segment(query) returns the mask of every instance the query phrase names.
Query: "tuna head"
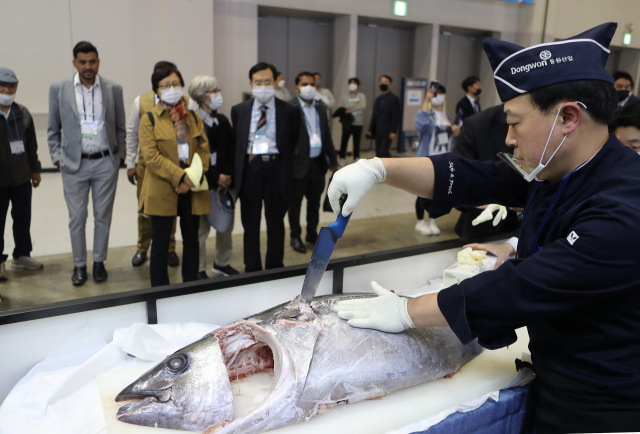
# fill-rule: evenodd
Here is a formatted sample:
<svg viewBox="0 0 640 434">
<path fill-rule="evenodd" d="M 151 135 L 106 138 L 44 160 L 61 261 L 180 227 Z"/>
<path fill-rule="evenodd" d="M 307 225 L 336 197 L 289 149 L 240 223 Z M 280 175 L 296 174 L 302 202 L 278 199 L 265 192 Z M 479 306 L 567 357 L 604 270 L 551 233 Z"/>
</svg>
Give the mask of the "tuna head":
<svg viewBox="0 0 640 434">
<path fill-rule="evenodd" d="M 115 398 L 116 402 L 138 399 L 138 401 L 121 407 L 117 414 L 117 419 L 124 422 L 146 426 L 204 432 L 210 426 L 223 425 L 234 418 L 232 404 L 233 398 L 227 371 L 218 338 L 211 333 L 206 336 L 169 356 L 161 363 L 144 374 L 140 378 L 120 392 Z"/>
</svg>

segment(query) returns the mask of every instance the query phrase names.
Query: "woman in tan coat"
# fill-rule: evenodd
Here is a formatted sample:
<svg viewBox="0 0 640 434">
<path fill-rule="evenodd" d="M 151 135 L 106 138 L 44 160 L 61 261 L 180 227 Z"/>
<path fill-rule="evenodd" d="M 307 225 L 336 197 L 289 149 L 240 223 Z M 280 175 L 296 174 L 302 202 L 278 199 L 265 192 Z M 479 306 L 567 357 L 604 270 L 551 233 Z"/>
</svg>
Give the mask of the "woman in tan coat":
<svg viewBox="0 0 640 434">
<path fill-rule="evenodd" d="M 139 136 L 141 152 L 146 164 L 146 172 L 139 200 L 139 212 L 153 218 L 153 229 L 150 262 L 150 277 L 152 287 L 170 284 L 167 269 L 168 248 L 173 219 L 176 215 L 180 217 L 180 225 L 183 241 L 182 278 L 184 282 L 197 280 L 199 257 L 198 228 L 200 216 L 210 212 L 209 191 L 192 191 L 194 183 L 184 170 L 193 164 L 194 155 L 198 154 L 202 163 L 204 172 L 209 168 L 210 153 L 202 121 L 196 113 L 187 109 L 184 103 L 180 72 L 174 67 L 156 69 L 152 76 L 153 91 L 159 96 L 160 102 L 149 112 L 141 117 Z"/>
</svg>

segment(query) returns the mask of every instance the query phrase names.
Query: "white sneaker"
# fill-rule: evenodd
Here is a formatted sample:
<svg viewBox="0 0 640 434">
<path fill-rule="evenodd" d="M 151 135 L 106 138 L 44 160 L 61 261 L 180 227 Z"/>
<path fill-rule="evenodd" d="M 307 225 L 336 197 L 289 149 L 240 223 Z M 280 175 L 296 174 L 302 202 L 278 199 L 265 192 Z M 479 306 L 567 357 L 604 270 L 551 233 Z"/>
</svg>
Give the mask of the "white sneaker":
<svg viewBox="0 0 640 434">
<path fill-rule="evenodd" d="M 8 280 L 8 276 L 6 271 L 6 267 L 5 265 L 6 261 L 1 263 L 0 264 L 0 282 Z"/>
<path fill-rule="evenodd" d="M 22 269 L 37 270 L 43 268 L 43 264 L 34 260 L 28 256 L 21 256 L 18 258 L 14 258 L 12 262 L 12 268 L 17 269 Z"/>
<path fill-rule="evenodd" d="M 420 233 L 421 235 L 425 235 L 425 236 L 433 234 L 432 233 L 432 232 L 427 225 L 424 220 L 418 220 L 414 228 L 416 232 Z"/>
<path fill-rule="evenodd" d="M 435 219 L 430 218 L 429 221 L 428 225 L 428 229 L 430 230 L 432 235 L 439 235 L 442 233 L 436 224 Z"/>
</svg>

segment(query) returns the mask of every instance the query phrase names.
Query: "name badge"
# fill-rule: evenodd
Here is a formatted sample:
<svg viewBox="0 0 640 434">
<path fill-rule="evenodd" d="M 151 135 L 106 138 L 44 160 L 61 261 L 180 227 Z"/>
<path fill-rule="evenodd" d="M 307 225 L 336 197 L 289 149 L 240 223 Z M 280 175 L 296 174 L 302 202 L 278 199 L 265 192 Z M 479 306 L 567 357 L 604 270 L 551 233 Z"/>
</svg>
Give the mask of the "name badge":
<svg viewBox="0 0 640 434">
<path fill-rule="evenodd" d="M 217 162 L 217 152 L 215 152 L 210 154 L 210 166 L 216 166 Z"/>
<path fill-rule="evenodd" d="M 446 145 L 449 143 L 449 138 L 447 132 L 442 132 L 437 135 L 437 143 L 439 146 Z"/>
<path fill-rule="evenodd" d="M 349 103 L 354 104 L 358 104 L 360 101 L 360 99 L 358 98 L 350 98 L 348 99 Z"/>
<path fill-rule="evenodd" d="M 98 129 L 98 120 L 81 120 L 81 136 L 83 137 L 92 138 L 96 137 Z"/>
<path fill-rule="evenodd" d="M 178 152 L 179 160 L 189 161 L 189 147 L 188 143 L 179 143 L 178 146 Z"/>
<path fill-rule="evenodd" d="M 267 154 L 269 150 L 269 142 L 267 137 L 265 136 L 255 136 L 254 140 L 252 144 L 252 154 Z"/>
<path fill-rule="evenodd" d="M 317 133 L 313 133 L 310 138 L 310 147 L 314 149 L 321 148 L 322 144 L 321 138 L 319 134 Z"/>
<path fill-rule="evenodd" d="M 24 144 L 22 140 L 17 140 L 13 141 L 10 141 L 10 145 L 11 151 L 13 155 L 17 155 L 25 153 L 25 149 Z"/>
</svg>

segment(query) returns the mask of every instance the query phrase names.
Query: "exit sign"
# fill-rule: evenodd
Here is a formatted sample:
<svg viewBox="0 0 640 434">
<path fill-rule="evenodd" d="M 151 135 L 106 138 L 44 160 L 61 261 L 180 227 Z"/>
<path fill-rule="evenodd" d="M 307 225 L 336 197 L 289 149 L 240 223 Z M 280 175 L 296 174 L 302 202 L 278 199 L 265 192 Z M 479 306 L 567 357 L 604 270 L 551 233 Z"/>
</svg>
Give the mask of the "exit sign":
<svg viewBox="0 0 640 434">
<path fill-rule="evenodd" d="M 407 5 L 406 1 L 398 0 L 394 1 L 394 15 L 399 16 L 406 16 L 407 10 Z"/>
<path fill-rule="evenodd" d="M 623 43 L 625 45 L 630 45 L 631 41 L 631 36 L 632 36 L 630 32 L 624 34 Z"/>
</svg>

